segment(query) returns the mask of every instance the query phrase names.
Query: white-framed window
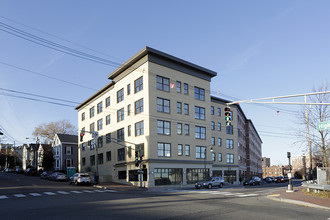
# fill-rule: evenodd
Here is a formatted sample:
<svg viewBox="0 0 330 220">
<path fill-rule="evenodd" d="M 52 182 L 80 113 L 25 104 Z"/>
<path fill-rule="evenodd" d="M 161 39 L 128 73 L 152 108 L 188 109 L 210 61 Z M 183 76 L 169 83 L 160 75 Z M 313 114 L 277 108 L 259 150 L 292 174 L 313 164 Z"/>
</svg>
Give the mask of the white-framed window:
<svg viewBox="0 0 330 220">
<path fill-rule="evenodd" d="M 185 156 L 190 156 L 190 145 L 185 145 Z"/>
<path fill-rule="evenodd" d="M 157 134 L 168 135 L 169 135 L 171 134 L 170 129 L 171 131 L 170 127 L 171 129 L 171 123 L 169 121 L 157 120 Z"/>
<path fill-rule="evenodd" d="M 206 154 L 205 156 L 206 151 L 206 147 L 204 146 L 196 146 L 196 159 L 201 159 L 206 158 Z"/>
<path fill-rule="evenodd" d="M 182 156 L 183 154 L 183 145 L 182 144 L 178 144 L 178 156 Z"/>
<path fill-rule="evenodd" d="M 66 146 L 65 149 L 65 154 L 67 155 L 71 155 L 72 153 L 72 147 L 68 146 Z"/>
<path fill-rule="evenodd" d="M 229 149 L 233 149 L 234 147 L 234 140 L 232 139 L 227 139 L 226 142 L 226 148 Z"/>
<path fill-rule="evenodd" d="M 199 126 L 195 126 L 195 138 L 198 139 L 206 139 L 206 128 L 204 127 Z"/>
<path fill-rule="evenodd" d="M 158 143 L 158 156 L 161 157 L 170 157 L 171 155 L 171 144 L 169 143 Z"/>
<path fill-rule="evenodd" d="M 234 162 L 234 154 L 232 154 L 228 153 L 227 156 L 227 163 L 229 164 L 233 164 Z"/>
<path fill-rule="evenodd" d="M 218 161 L 221 162 L 222 162 L 222 153 L 218 153 Z"/>
</svg>

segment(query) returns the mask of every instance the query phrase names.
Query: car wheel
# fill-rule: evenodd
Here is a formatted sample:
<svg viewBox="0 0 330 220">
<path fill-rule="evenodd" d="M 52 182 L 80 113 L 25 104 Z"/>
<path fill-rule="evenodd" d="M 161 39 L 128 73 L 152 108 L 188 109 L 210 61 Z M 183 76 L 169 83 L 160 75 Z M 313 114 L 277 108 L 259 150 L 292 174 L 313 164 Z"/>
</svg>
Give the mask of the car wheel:
<svg viewBox="0 0 330 220">
<path fill-rule="evenodd" d="M 208 189 L 211 189 L 212 187 L 212 185 L 210 183 L 208 186 Z"/>
<path fill-rule="evenodd" d="M 220 183 L 219 188 L 222 188 L 223 187 L 223 183 Z"/>
<path fill-rule="evenodd" d="M 76 181 L 75 180 L 75 185 L 78 186 L 78 182 Z"/>
</svg>

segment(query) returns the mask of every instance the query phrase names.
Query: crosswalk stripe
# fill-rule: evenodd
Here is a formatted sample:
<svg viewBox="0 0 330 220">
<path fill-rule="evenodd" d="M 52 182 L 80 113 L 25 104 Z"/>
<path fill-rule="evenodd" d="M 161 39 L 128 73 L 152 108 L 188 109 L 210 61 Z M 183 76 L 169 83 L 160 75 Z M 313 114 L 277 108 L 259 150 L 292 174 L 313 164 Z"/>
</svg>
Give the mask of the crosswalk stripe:
<svg viewBox="0 0 330 220">
<path fill-rule="evenodd" d="M 14 194 L 15 197 L 20 198 L 26 197 L 26 195 L 22 194 Z"/>
<path fill-rule="evenodd" d="M 2 195 L 1 194 L 0 199 L 7 199 L 8 197 L 4 195 Z"/>
<path fill-rule="evenodd" d="M 93 191 L 87 190 L 82 190 L 83 192 L 92 193 L 93 193 Z"/>
<path fill-rule="evenodd" d="M 44 192 L 44 194 L 49 195 L 56 195 L 56 193 L 50 192 Z"/>
<path fill-rule="evenodd" d="M 69 191 L 73 193 L 79 194 L 84 193 L 80 191 Z"/>
<path fill-rule="evenodd" d="M 57 191 L 58 193 L 63 194 L 71 194 L 69 192 L 61 191 Z"/>
<path fill-rule="evenodd" d="M 41 196 L 41 194 L 37 193 L 28 193 L 32 196 Z"/>
<path fill-rule="evenodd" d="M 94 192 L 106 192 L 103 190 L 94 190 Z"/>
</svg>

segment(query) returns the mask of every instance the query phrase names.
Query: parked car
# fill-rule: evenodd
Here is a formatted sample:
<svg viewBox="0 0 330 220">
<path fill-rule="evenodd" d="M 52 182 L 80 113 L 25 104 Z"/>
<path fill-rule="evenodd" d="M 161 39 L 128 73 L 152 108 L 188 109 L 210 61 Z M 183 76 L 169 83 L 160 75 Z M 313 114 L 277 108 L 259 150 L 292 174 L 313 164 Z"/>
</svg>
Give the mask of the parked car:
<svg viewBox="0 0 330 220">
<path fill-rule="evenodd" d="M 285 180 L 284 176 L 277 176 L 275 179 L 275 183 L 284 183 L 285 181 Z"/>
<path fill-rule="evenodd" d="M 14 170 L 11 168 L 6 168 L 5 167 L 4 172 L 8 173 L 12 173 Z"/>
<path fill-rule="evenodd" d="M 20 167 L 17 166 L 14 170 L 14 173 L 17 174 L 24 174 L 24 170 Z"/>
<path fill-rule="evenodd" d="M 210 188 L 214 187 L 217 187 L 222 188 L 224 183 L 224 178 L 222 177 L 210 177 L 208 178 L 204 181 L 200 181 L 195 184 L 195 187 L 198 189 L 203 188 L 201 187 L 206 188 L 212 189 Z"/>
<path fill-rule="evenodd" d="M 92 183 L 92 179 L 88 173 L 75 173 L 74 175 L 70 177 L 69 184 L 73 184 L 77 185 L 84 184 L 91 185 Z"/>
<path fill-rule="evenodd" d="M 243 183 L 243 185 L 260 185 L 261 181 L 261 178 L 260 178 L 256 176 L 253 176 L 255 177 L 251 177 L 249 180 L 245 180 Z"/>
<path fill-rule="evenodd" d="M 67 181 L 67 177 L 64 173 L 60 172 L 55 172 L 53 173 L 49 176 L 49 180 L 54 181 Z"/>
<path fill-rule="evenodd" d="M 270 183 L 274 182 L 274 178 L 272 177 L 266 177 L 265 180 L 265 182 Z"/>
<path fill-rule="evenodd" d="M 45 171 L 41 173 L 40 176 L 41 179 L 49 179 L 51 172 L 47 171 Z"/>
<path fill-rule="evenodd" d="M 28 176 L 32 175 L 30 176 L 34 176 L 38 175 L 37 171 L 33 168 L 29 168 L 25 170 L 27 171 L 24 172 L 24 175 Z"/>
</svg>

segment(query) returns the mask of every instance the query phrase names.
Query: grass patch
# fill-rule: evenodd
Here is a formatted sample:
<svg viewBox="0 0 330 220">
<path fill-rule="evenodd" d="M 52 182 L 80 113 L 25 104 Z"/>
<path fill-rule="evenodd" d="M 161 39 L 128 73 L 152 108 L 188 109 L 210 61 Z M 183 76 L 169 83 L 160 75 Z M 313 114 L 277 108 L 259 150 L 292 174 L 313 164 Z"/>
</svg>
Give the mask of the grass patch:
<svg viewBox="0 0 330 220">
<path fill-rule="evenodd" d="M 320 191 L 320 193 L 314 193 L 314 192 L 311 188 L 311 192 L 307 192 L 307 189 L 303 189 L 302 192 L 306 195 L 312 196 L 314 197 L 323 198 L 330 199 L 330 192 L 328 191 Z"/>
</svg>

